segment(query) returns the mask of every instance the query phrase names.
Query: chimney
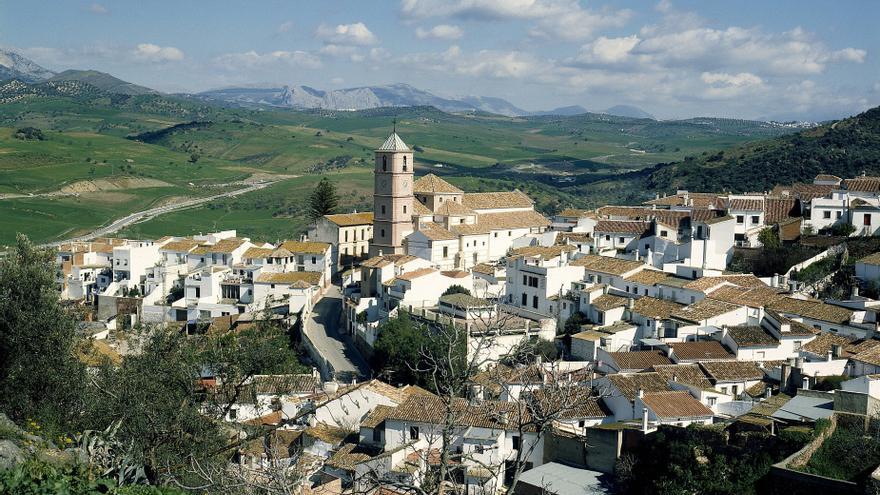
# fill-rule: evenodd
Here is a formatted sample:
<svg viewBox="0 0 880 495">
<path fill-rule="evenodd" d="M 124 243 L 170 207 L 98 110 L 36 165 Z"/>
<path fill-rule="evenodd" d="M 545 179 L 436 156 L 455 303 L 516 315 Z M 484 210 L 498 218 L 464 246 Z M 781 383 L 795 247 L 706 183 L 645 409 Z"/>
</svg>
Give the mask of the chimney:
<svg viewBox="0 0 880 495">
<path fill-rule="evenodd" d="M 833 344 L 831 345 L 831 349 L 829 352 L 833 358 L 839 358 L 841 353 L 841 346 L 838 344 Z"/>
<path fill-rule="evenodd" d="M 857 299 L 859 296 L 859 288 L 858 283 L 854 283 L 852 287 L 851 294 L 851 299 Z"/>
<path fill-rule="evenodd" d="M 806 390 L 809 390 L 810 388 L 810 377 L 808 376 L 803 376 L 803 383 L 802 388 Z"/>
<path fill-rule="evenodd" d="M 780 383 L 780 391 L 785 392 L 788 388 L 788 384 L 789 378 L 791 371 L 790 366 L 787 362 L 783 362 L 781 366 Z"/>
<path fill-rule="evenodd" d="M 603 295 L 607 295 L 609 290 L 608 285 L 604 285 L 602 288 L 602 291 Z"/>
<path fill-rule="evenodd" d="M 772 387 L 768 385 L 765 389 L 764 394 L 764 398 L 766 399 L 770 399 L 772 396 Z"/>
<path fill-rule="evenodd" d="M 721 335 L 721 339 L 722 341 L 727 337 L 728 333 L 728 326 L 726 325 L 722 325 L 721 331 L 722 331 Z"/>
<path fill-rule="evenodd" d="M 671 379 L 672 382 L 677 382 L 677 377 L 676 373 L 673 373 Z"/>
<path fill-rule="evenodd" d="M 779 287 L 779 275 L 778 273 L 774 273 L 771 279 L 771 287 L 775 288 Z"/>
<path fill-rule="evenodd" d="M 383 251 L 380 249 L 378 252 L 378 256 L 381 256 L 379 257 L 383 256 Z"/>
<path fill-rule="evenodd" d="M 648 409 L 645 407 L 643 407 L 642 416 L 642 429 L 643 433 L 647 433 L 648 431 Z"/>
<path fill-rule="evenodd" d="M 631 297 L 627 299 L 626 306 L 627 309 L 632 310 L 634 309 L 634 303 L 635 299 Z"/>
<path fill-rule="evenodd" d="M 644 390 L 640 387 L 637 391 L 637 397 L 639 398 L 643 398 L 644 396 Z"/>
<path fill-rule="evenodd" d="M 833 351 L 831 350 L 830 349 L 827 353 L 826 357 L 826 361 L 829 362 L 833 360 Z"/>
</svg>

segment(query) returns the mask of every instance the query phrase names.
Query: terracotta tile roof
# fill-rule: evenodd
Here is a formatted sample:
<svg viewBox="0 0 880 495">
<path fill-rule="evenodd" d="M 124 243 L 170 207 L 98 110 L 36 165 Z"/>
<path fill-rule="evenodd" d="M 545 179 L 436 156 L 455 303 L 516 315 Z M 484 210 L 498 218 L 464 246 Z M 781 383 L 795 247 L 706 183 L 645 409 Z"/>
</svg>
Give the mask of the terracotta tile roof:
<svg viewBox="0 0 880 495">
<path fill-rule="evenodd" d="M 673 275 L 669 273 L 657 270 L 646 269 L 624 278 L 629 282 L 652 286 L 669 278 L 673 277 Z"/>
<path fill-rule="evenodd" d="M 420 216 L 424 216 L 433 215 L 433 212 L 426 207 L 425 205 L 418 201 L 414 201 L 413 204 L 414 214 Z"/>
<path fill-rule="evenodd" d="M 701 417 L 710 417 L 714 415 L 713 411 L 696 399 L 686 391 L 668 391 L 666 392 L 657 392 L 645 393 L 642 400 L 646 407 L 652 411 L 659 419 L 671 419 Z"/>
<path fill-rule="evenodd" d="M 393 264 L 397 266 L 400 266 L 408 262 L 418 259 L 417 257 L 411 255 L 401 254 L 386 254 L 388 255 L 376 256 L 367 260 L 362 263 L 362 267 L 375 268 L 387 266 Z"/>
<path fill-rule="evenodd" d="M 363 428 L 375 428 L 385 421 L 388 416 L 396 406 L 381 405 L 381 404 L 373 408 L 361 422 L 360 425 Z"/>
<path fill-rule="evenodd" d="M 574 266 L 582 266 L 589 270 L 614 275 L 621 276 L 636 270 L 645 268 L 646 266 L 643 262 L 604 256 L 594 255 L 585 255 L 569 263 Z"/>
<path fill-rule="evenodd" d="M 472 216 L 476 214 L 476 212 L 469 208 L 457 202 L 451 201 L 446 201 L 436 206 L 434 212 L 436 215 L 449 216 Z"/>
<path fill-rule="evenodd" d="M 199 245 L 199 242 L 191 239 L 180 239 L 182 240 L 172 241 L 167 243 L 160 248 L 160 252 L 161 251 L 188 253 Z"/>
<path fill-rule="evenodd" d="M 491 302 L 485 299 L 461 293 L 454 293 L 441 296 L 438 302 L 457 308 L 464 309 L 477 307 L 478 308 L 493 306 Z"/>
<path fill-rule="evenodd" d="M 346 471 L 355 471 L 356 465 L 371 459 L 374 457 L 363 451 L 357 444 L 351 443 L 347 443 L 342 446 L 326 460 L 326 465 L 336 469 L 340 469 Z"/>
<path fill-rule="evenodd" d="M 645 219 L 654 212 L 650 208 L 635 206 L 619 206 L 607 205 L 597 209 L 596 214 L 600 217 L 604 218 L 615 217 L 625 217 L 631 219 Z"/>
<path fill-rule="evenodd" d="M 626 221 L 600 220 L 594 228 L 594 233 L 623 233 L 641 235 L 648 231 L 651 226 L 650 222 L 642 221 Z"/>
<path fill-rule="evenodd" d="M 280 247 L 287 250 L 292 254 L 297 254 L 301 253 L 308 254 L 324 254 L 330 249 L 331 245 L 327 243 L 312 241 L 284 241 Z"/>
<path fill-rule="evenodd" d="M 423 222 L 419 224 L 417 231 L 420 232 L 430 240 L 434 241 L 451 240 L 459 239 L 457 234 L 451 232 L 441 225 L 434 222 Z"/>
<path fill-rule="evenodd" d="M 476 210 L 506 208 L 532 208 L 535 202 L 526 194 L 518 190 L 508 192 L 498 192 L 466 193 L 463 195 L 462 204 L 467 207 Z"/>
<path fill-rule="evenodd" d="M 784 336 L 813 336 L 821 332 L 820 331 L 802 323 L 786 317 L 769 308 L 765 308 L 765 318 L 768 316 L 782 324 L 788 324 L 789 328 L 787 332 L 779 331 Z"/>
<path fill-rule="evenodd" d="M 880 346 L 874 346 L 870 348 L 854 354 L 850 356 L 851 360 L 857 361 L 873 365 L 874 366 L 880 366 Z"/>
<path fill-rule="evenodd" d="M 606 376 L 610 384 L 620 392 L 621 396 L 631 401 L 637 397 L 640 388 L 644 393 L 667 391 L 672 390 L 665 379 L 659 374 L 655 372 L 647 372 L 643 373 L 639 373 L 611 374 Z M 657 363 L 660 364 L 672 364 L 670 363 Z"/>
<path fill-rule="evenodd" d="M 441 275 L 451 278 L 467 278 L 470 274 L 469 272 L 462 270 L 453 269 L 455 270 L 451 270 L 441 271 Z"/>
<path fill-rule="evenodd" d="M 682 287 L 703 292 L 726 282 L 739 287 L 768 287 L 759 278 L 752 274 L 733 274 L 726 275 L 703 277 L 696 279 Z"/>
<path fill-rule="evenodd" d="M 574 246 L 562 245 L 564 246 L 556 245 L 552 246 L 530 246 L 519 248 L 512 250 L 511 256 L 534 257 L 539 257 L 543 260 L 549 260 L 560 256 L 564 252 L 570 253 L 577 250 Z"/>
<path fill-rule="evenodd" d="M 856 178 L 843 180 L 844 188 L 850 191 L 861 192 L 880 192 L 880 177 L 860 177 Z"/>
<path fill-rule="evenodd" d="M 588 210 L 571 208 L 567 208 L 557 214 L 562 217 L 587 218 L 594 218 L 596 215 L 594 211 Z"/>
<path fill-rule="evenodd" d="M 223 239 L 212 245 L 201 245 L 193 250 L 192 251 L 193 254 L 200 254 L 217 253 L 228 254 L 239 248 L 247 241 L 244 239 L 233 237 L 231 238 Z"/>
<path fill-rule="evenodd" d="M 806 351 L 822 357 L 826 356 L 828 352 L 832 351 L 834 346 L 840 346 L 841 357 L 851 357 L 854 344 L 860 341 L 857 338 L 844 335 L 827 332 L 821 332 L 812 340 L 803 345 L 802 349 Z"/>
<path fill-rule="evenodd" d="M 649 350 L 645 351 L 613 352 L 608 353 L 617 366 L 619 370 L 646 370 L 656 365 L 673 364 L 673 361 L 668 357 L 664 351 L 654 350 Z"/>
<path fill-rule="evenodd" d="M 718 360 L 735 359 L 735 355 L 717 341 L 712 340 L 710 341 L 680 342 L 674 343 L 670 343 L 669 346 L 673 351 L 676 358 L 681 361 Z"/>
<path fill-rule="evenodd" d="M 425 268 L 421 268 L 405 272 L 396 276 L 396 278 L 400 280 L 411 281 L 424 276 L 438 272 L 439 271 L 433 268 L 427 267 Z"/>
<path fill-rule="evenodd" d="M 490 275 L 495 275 L 495 267 L 492 265 L 484 263 L 476 264 L 472 269 L 473 272 Z"/>
<path fill-rule="evenodd" d="M 317 285 L 320 283 L 321 273 L 317 272 L 308 272 L 305 271 L 301 272 L 261 273 L 254 282 L 261 283 L 270 283 L 287 285 L 302 282 L 312 285 Z"/>
<path fill-rule="evenodd" d="M 591 243 L 593 239 L 590 233 L 570 232 L 558 232 L 556 239 L 556 244 L 564 244 L 569 242 L 576 243 Z"/>
<path fill-rule="evenodd" d="M 609 294 L 603 294 L 594 299 L 589 304 L 600 311 L 606 311 L 615 308 L 626 306 L 628 298 Z"/>
<path fill-rule="evenodd" d="M 435 193 L 456 194 L 463 194 L 462 190 L 456 187 L 434 174 L 427 174 L 427 175 L 420 177 L 413 182 L 413 193 L 433 194 Z"/>
<path fill-rule="evenodd" d="M 722 286 L 710 292 L 707 297 L 713 299 L 739 305 L 743 305 L 755 308 L 763 307 L 767 304 L 785 297 L 778 289 L 767 287 L 757 287 L 753 288 L 734 286 Z"/>
<path fill-rule="evenodd" d="M 710 299 L 704 299 L 693 304 L 686 306 L 675 311 L 671 315 L 671 317 L 693 323 L 700 323 L 708 319 L 715 317 L 737 310 L 740 306 L 735 305 L 721 301 Z"/>
<path fill-rule="evenodd" d="M 735 198 L 729 200 L 728 209 L 731 210 L 754 211 L 763 211 L 763 199 L 757 199 Z"/>
<path fill-rule="evenodd" d="M 594 418 L 605 418 L 611 415 L 599 396 L 593 394 L 591 388 L 574 385 L 568 386 L 562 386 L 535 390 L 525 398 L 530 403 L 530 407 L 541 412 L 541 416 L 548 416 L 563 420 Z"/>
<path fill-rule="evenodd" d="M 633 311 L 634 312 L 646 318 L 657 320 L 663 320 L 669 318 L 671 314 L 684 307 L 682 305 L 668 300 L 644 296 L 635 300 Z"/>
<path fill-rule="evenodd" d="M 521 424 L 529 431 L 534 431 L 534 427 L 528 424 L 531 420 L 526 409 L 513 402 L 491 401 L 484 401 L 477 403 L 471 403 L 465 399 L 454 399 L 452 404 L 453 420 L 456 425 L 500 429 L 515 429 Z M 409 398 L 389 412 L 386 420 L 402 421 L 412 423 L 445 424 L 446 407 L 441 399 L 435 395 L 418 395 Z"/>
<path fill-rule="evenodd" d="M 747 381 L 764 379 L 764 372 L 755 362 L 739 361 L 710 361 L 698 363 L 706 373 L 708 377 L 716 382 Z"/>
<path fill-rule="evenodd" d="M 868 264 L 876 265 L 880 265 L 880 251 L 869 255 L 859 260 L 857 262 Z"/>
<path fill-rule="evenodd" d="M 851 201 L 850 207 L 854 209 L 865 210 L 873 210 L 880 209 L 880 207 L 861 198 L 858 198 Z"/>
<path fill-rule="evenodd" d="M 817 181 L 834 181 L 839 183 L 842 179 L 839 177 L 834 175 L 828 174 L 817 174 L 817 175 L 814 180 Z"/>
<path fill-rule="evenodd" d="M 852 317 L 853 312 L 849 309 L 824 303 L 820 301 L 810 300 L 802 300 L 789 297 L 786 297 L 767 305 L 769 308 L 782 313 L 796 315 L 821 321 L 825 321 L 838 324 L 845 324 L 849 322 Z"/>
<path fill-rule="evenodd" d="M 342 227 L 365 225 L 372 225 L 374 216 L 372 212 L 362 212 L 360 213 L 336 214 L 328 215 L 324 215 L 324 218 L 330 222 Z"/>
<path fill-rule="evenodd" d="M 791 218 L 800 217 L 800 213 L 797 209 L 798 200 L 791 198 L 787 199 L 777 198 L 766 198 L 764 205 L 764 214 L 765 216 L 764 223 L 768 225 L 782 222 Z"/>
<path fill-rule="evenodd" d="M 691 363 L 692 364 L 656 365 L 652 370 L 659 374 L 662 378 L 668 382 L 677 382 L 703 389 L 711 389 L 712 385 L 699 365 Z"/>
<path fill-rule="evenodd" d="M 836 186 L 830 185 L 796 183 L 789 186 L 775 186 L 771 193 L 775 196 L 787 197 L 793 197 L 805 201 L 809 201 L 816 198 L 828 196 Z"/>
<path fill-rule="evenodd" d="M 243 258 L 248 259 L 260 259 L 270 257 L 273 251 L 273 248 L 267 248 L 251 247 L 246 250 L 243 254 Z"/>
<path fill-rule="evenodd" d="M 307 428 L 303 430 L 303 434 L 319 440 L 323 441 L 332 445 L 340 445 L 351 432 L 343 428 L 324 423 L 317 423 L 316 425 Z"/>
<path fill-rule="evenodd" d="M 545 227 L 551 223 L 542 215 L 534 211 L 529 210 L 527 211 L 515 211 L 495 213 L 486 213 L 478 214 L 476 224 L 459 224 L 450 226 L 450 231 L 463 235 L 484 234 L 496 230 L 517 229 L 522 228 Z"/>
<path fill-rule="evenodd" d="M 685 203 L 685 196 L 694 207 L 704 207 L 713 206 L 720 207 L 724 205 L 724 201 L 723 197 L 715 193 L 690 192 L 681 194 L 671 195 L 644 202 L 643 204 L 661 206 L 687 206 Z"/>
<path fill-rule="evenodd" d="M 759 325 L 748 325 L 746 326 L 735 326 L 729 328 L 728 333 L 732 340 L 740 347 L 775 347 L 779 345 L 779 341 L 763 327 Z"/>
</svg>

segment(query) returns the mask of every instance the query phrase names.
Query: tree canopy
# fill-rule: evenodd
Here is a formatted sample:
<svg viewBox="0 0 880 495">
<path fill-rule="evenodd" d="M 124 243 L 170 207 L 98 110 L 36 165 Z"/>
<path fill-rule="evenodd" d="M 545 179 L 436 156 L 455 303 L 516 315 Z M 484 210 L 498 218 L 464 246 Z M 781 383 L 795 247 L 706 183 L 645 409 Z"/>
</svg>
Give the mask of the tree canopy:
<svg viewBox="0 0 880 495">
<path fill-rule="evenodd" d="M 339 204 L 339 199 L 336 190 L 335 185 L 324 176 L 317 185 L 311 195 L 309 201 L 309 210 L 313 220 L 319 218 L 324 215 L 335 213 Z"/>
</svg>

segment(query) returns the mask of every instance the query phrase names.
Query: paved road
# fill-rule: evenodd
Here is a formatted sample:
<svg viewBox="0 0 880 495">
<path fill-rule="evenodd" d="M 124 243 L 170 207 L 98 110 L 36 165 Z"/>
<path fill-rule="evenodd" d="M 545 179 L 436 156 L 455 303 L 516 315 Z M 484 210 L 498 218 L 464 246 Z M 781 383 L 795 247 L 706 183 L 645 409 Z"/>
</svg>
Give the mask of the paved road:
<svg viewBox="0 0 880 495">
<path fill-rule="evenodd" d="M 264 188 L 279 181 L 266 181 L 255 183 L 243 188 L 210 196 L 202 197 L 182 202 L 165 205 L 134 213 L 120 219 L 115 220 L 110 224 L 84 235 L 47 244 L 44 246 L 51 247 L 55 247 L 67 242 L 84 241 L 114 233 L 134 223 L 177 210 L 195 207 L 213 200 L 226 197 L 232 197 L 251 192 Z"/>
<path fill-rule="evenodd" d="M 340 332 L 342 313 L 342 297 L 338 286 L 332 285 L 327 291 L 322 299 L 316 304 L 310 317 L 305 323 L 304 330 L 316 349 L 321 358 L 326 361 L 335 373 L 337 378 L 342 381 L 350 381 L 353 377 L 362 380 L 370 377 L 369 367 L 364 358 L 355 347 L 350 336 Z M 324 375 L 324 379 L 333 378 Z"/>
</svg>

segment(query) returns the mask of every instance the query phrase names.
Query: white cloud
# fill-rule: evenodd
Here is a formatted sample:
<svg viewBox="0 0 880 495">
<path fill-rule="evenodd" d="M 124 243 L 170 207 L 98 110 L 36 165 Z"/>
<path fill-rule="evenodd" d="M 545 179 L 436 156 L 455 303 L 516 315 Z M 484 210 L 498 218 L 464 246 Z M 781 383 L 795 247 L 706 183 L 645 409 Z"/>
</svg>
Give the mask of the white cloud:
<svg viewBox="0 0 880 495">
<path fill-rule="evenodd" d="M 736 74 L 722 73 L 715 73 L 705 72 L 701 74 L 701 80 L 707 84 L 722 86 L 734 86 L 738 87 L 753 86 L 757 86 L 763 84 L 762 79 L 754 74 L 744 72 Z"/>
<path fill-rule="evenodd" d="M 463 30 L 459 27 L 455 25 L 443 24 L 439 24 L 429 29 L 425 29 L 419 26 L 416 30 L 416 36 L 420 39 L 431 39 L 453 40 L 461 38 L 463 35 Z"/>
<path fill-rule="evenodd" d="M 484 77 L 506 79 L 542 79 L 541 72 L 549 73 L 553 68 L 553 62 L 526 52 L 518 51 L 480 50 L 475 52 L 463 51 L 458 45 L 453 45 L 443 52 L 437 53 L 424 53 L 407 55 L 399 59 L 400 63 L 408 64 L 428 70 L 471 77 Z"/>
<path fill-rule="evenodd" d="M 342 45 L 332 44 L 327 44 L 319 49 L 319 53 L 323 55 L 334 57 L 348 57 L 358 53 L 358 48 L 353 46 Z"/>
<path fill-rule="evenodd" d="M 150 43 L 142 43 L 137 45 L 133 53 L 134 57 L 139 60 L 153 62 L 182 61 L 185 57 L 183 51 L 175 47 L 169 46 L 165 47 Z"/>
<path fill-rule="evenodd" d="M 402 0 L 400 9 L 402 17 L 412 19 L 425 19 L 435 17 L 448 17 L 468 20 L 487 21 L 518 20 L 534 21 L 534 25 L 529 29 L 529 33 L 534 36 L 572 40 L 589 38 L 596 30 L 612 27 L 621 27 L 632 17 L 631 10 L 615 10 L 611 9 L 593 10 L 583 8 L 578 0 Z"/>
<path fill-rule="evenodd" d="M 249 52 L 231 53 L 224 54 L 214 59 L 216 65 L 226 70 L 235 71 L 243 69 L 248 69 L 273 66 L 282 64 L 291 66 L 307 68 L 318 68 L 322 66 L 320 58 L 307 52 L 301 51 L 274 51 L 261 54 L 255 51 L 247 51 Z"/>
<path fill-rule="evenodd" d="M 370 31 L 364 23 L 360 22 L 349 24 L 341 24 L 334 27 L 322 24 L 316 29 L 316 36 L 320 39 L 329 44 L 348 45 L 356 45 L 363 46 L 376 44 L 378 41 L 377 37 Z"/>
<path fill-rule="evenodd" d="M 293 22 L 288 20 L 280 24 L 276 30 L 277 34 L 284 34 L 289 32 L 293 29 L 294 25 L 294 23 Z"/>
<path fill-rule="evenodd" d="M 107 7 L 99 3 L 92 3 L 88 9 L 92 13 L 100 15 L 107 15 L 111 12 Z"/>
<path fill-rule="evenodd" d="M 636 35 L 633 35 L 624 37 L 614 38 L 599 37 L 594 41 L 582 47 L 579 60 L 584 62 L 611 63 L 617 63 L 622 62 L 628 59 L 631 52 L 636 46 L 640 42 L 640 38 Z"/>
<path fill-rule="evenodd" d="M 837 62 L 846 62 L 863 63 L 867 55 L 867 51 L 862 49 L 856 49 L 850 47 L 834 52 L 831 57 L 831 60 Z"/>
</svg>

